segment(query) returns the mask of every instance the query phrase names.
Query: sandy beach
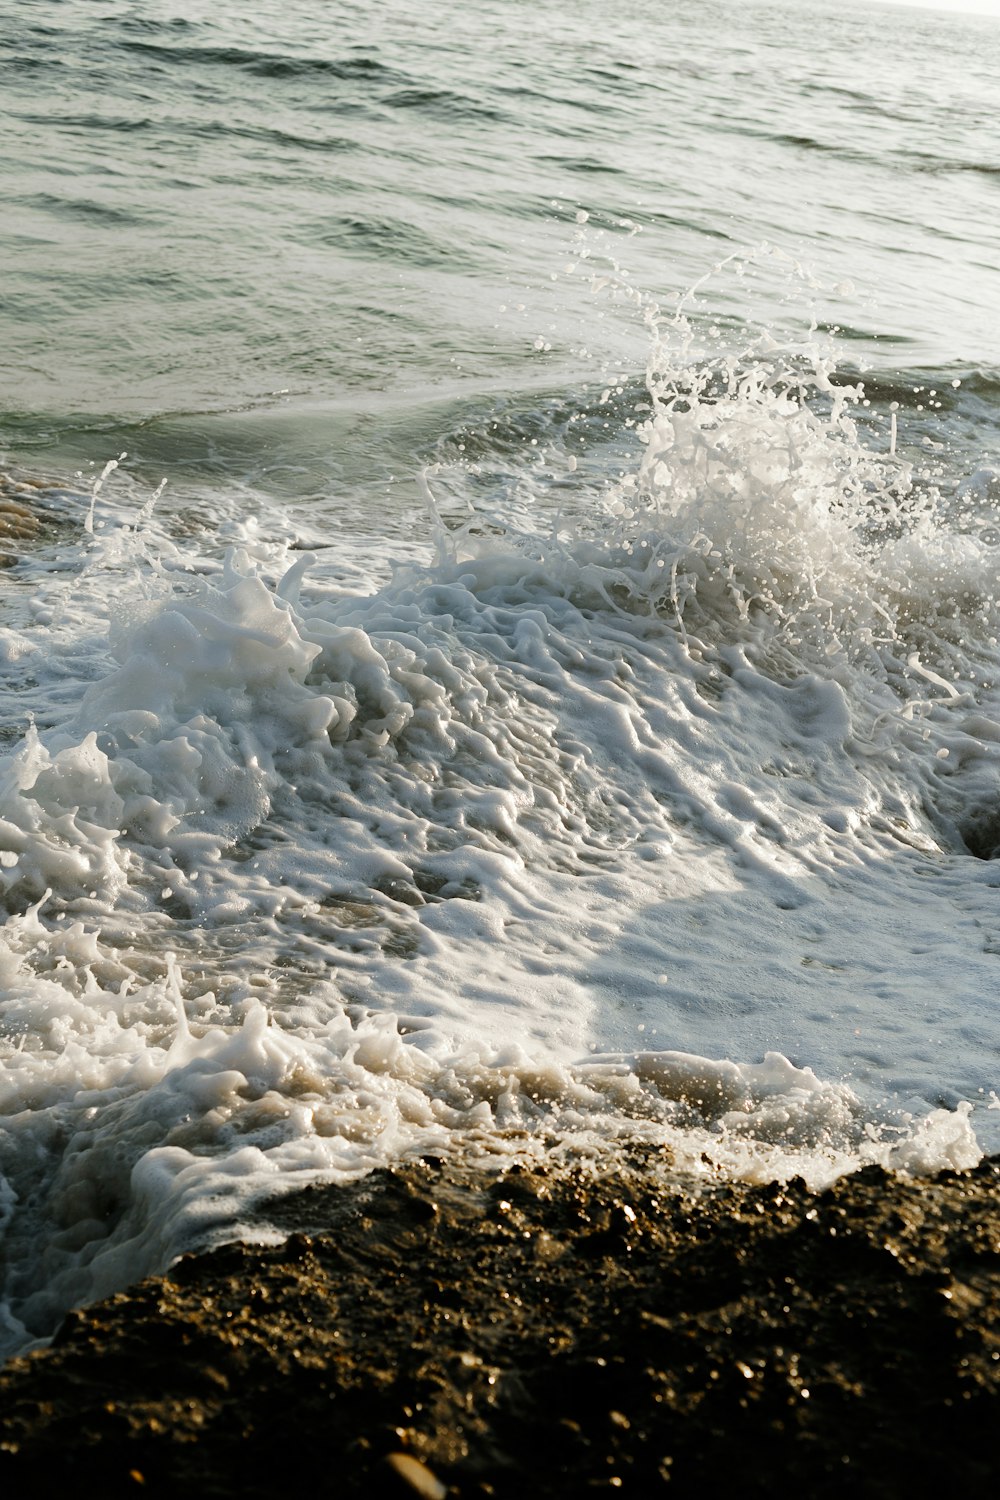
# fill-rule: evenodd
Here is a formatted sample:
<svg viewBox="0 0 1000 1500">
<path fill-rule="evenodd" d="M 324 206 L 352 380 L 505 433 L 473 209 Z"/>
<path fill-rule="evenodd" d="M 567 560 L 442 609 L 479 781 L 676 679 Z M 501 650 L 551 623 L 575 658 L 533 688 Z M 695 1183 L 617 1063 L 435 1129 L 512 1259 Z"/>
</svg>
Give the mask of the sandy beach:
<svg viewBox="0 0 1000 1500">
<path fill-rule="evenodd" d="M 498 1172 L 433 1158 L 377 1174 L 351 1188 L 308 1191 L 273 1203 L 264 1218 L 291 1235 L 280 1247 L 234 1245 L 179 1261 L 170 1272 L 69 1317 L 51 1347 L 12 1362 L 0 1377 L 0 1478 L 9 1496 L 50 1495 L 69 1483 L 103 1495 L 270 1496 L 280 1492 L 291 1469 L 310 1494 L 571 1497 L 596 1491 L 703 1496 L 737 1484 L 741 1495 L 765 1495 L 786 1484 L 810 1495 L 987 1494 L 996 1471 L 992 1417 L 1000 1388 L 1000 1162 L 917 1181 L 869 1168 L 813 1195 L 800 1182 L 762 1187 L 678 1183 L 661 1157 L 643 1153 L 617 1162 Z"/>
</svg>

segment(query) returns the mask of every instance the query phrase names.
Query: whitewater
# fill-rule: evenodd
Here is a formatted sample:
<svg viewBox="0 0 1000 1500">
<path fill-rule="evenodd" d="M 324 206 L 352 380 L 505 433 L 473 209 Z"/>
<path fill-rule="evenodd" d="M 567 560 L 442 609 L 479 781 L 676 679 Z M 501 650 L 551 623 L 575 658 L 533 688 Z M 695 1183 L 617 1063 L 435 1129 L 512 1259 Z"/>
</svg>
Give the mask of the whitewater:
<svg viewBox="0 0 1000 1500">
<path fill-rule="evenodd" d="M 806 254 L 729 225 L 725 253 L 680 233 L 668 275 L 653 274 L 670 238 L 638 202 L 613 213 L 547 199 L 552 246 L 532 241 L 533 283 L 511 271 L 490 368 L 467 374 L 424 339 L 424 372 L 344 334 L 344 390 L 304 371 L 296 390 L 240 386 L 246 367 L 232 355 L 232 400 L 197 344 L 171 391 L 86 372 L 106 311 L 96 302 L 86 341 L 69 318 L 7 406 L 0 485 L 0 539 L 9 554 L 0 604 L 0 1119 L 0 1346 L 6 1355 L 50 1335 L 68 1307 L 114 1291 L 194 1246 L 255 1234 L 254 1204 L 314 1181 L 341 1182 L 421 1152 L 596 1161 L 633 1141 L 655 1144 L 688 1177 L 827 1182 L 872 1161 L 907 1172 L 970 1166 L 999 1145 L 1000 683 L 995 378 L 976 318 L 963 349 L 896 347 L 866 293 Z M 313 87 L 315 71 L 208 53 L 203 38 L 183 63 Z M 435 97 L 433 116 L 479 131 L 475 110 Z M 180 54 L 174 33 L 136 41 L 122 7 L 123 45 Z M 414 300 L 431 328 L 442 284 L 435 270 Z M 480 235 L 504 219 L 499 197 L 478 205 Z M 759 49 L 786 45 L 766 5 Z M 61 343 L 81 355 L 74 375 L 55 356 Z M 401 250 L 387 229 L 372 259 Z M 398 56 L 380 87 L 401 90 Z M 155 360 L 144 332 L 136 370 Z"/>
</svg>

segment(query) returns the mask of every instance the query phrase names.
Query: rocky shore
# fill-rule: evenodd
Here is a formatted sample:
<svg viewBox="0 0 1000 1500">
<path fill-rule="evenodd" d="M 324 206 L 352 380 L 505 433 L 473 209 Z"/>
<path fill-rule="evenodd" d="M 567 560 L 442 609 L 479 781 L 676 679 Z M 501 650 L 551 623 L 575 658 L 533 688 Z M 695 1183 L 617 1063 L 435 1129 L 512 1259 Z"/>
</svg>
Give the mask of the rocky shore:
<svg viewBox="0 0 1000 1500">
<path fill-rule="evenodd" d="M 1000 1416 L 1000 1161 L 918 1182 L 870 1168 L 815 1195 L 800 1182 L 763 1188 L 678 1182 L 662 1159 L 640 1152 L 599 1171 L 593 1164 L 490 1172 L 458 1161 L 421 1160 L 344 1189 L 311 1190 L 273 1203 L 261 1216 L 290 1235 L 280 1247 L 233 1246 L 181 1260 L 170 1272 L 69 1317 L 51 1347 L 13 1362 L 0 1375 L 0 1485 L 9 1497 L 68 1495 L 271 1496 L 574 1497 L 594 1492 L 712 1496 L 720 1493 L 883 1496 L 992 1493 L 1000 1465 L 992 1422 Z"/>
</svg>

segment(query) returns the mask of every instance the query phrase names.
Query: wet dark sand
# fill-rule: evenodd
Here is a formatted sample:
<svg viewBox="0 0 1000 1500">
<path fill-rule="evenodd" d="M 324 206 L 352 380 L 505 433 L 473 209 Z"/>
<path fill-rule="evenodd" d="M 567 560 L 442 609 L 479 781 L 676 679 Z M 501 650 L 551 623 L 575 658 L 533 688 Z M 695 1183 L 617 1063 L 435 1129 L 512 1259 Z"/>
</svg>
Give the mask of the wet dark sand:
<svg viewBox="0 0 1000 1500">
<path fill-rule="evenodd" d="M 492 1175 L 462 1163 L 419 1162 L 342 1190 L 313 1190 L 276 1202 L 263 1217 L 294 1232 L 281 1248 L 235 1246 L 180 1261 L 170 1273 L 69 1317 L 52 1347 L 12 1363 L 0 1375 L 0 1483 L 3 1495 L 338 1496 L 574 1496 L 605 1493 L 758 1496 L 992 1494 L 1000 1466 L 1000 1162 L 918 1183 L 870 1168 L 815 1196 L 800 1183 L 762 1189 L 678 1184 L 659 1157 L 638 1154 L 599 1174 L 590 1166 Z"/>
</svg>

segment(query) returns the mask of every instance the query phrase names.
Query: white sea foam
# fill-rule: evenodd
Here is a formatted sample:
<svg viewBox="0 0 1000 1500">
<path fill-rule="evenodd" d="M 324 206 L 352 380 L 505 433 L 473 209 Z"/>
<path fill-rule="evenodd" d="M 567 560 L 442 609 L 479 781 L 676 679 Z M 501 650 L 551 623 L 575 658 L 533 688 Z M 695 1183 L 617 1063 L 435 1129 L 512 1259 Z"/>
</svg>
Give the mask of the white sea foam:
<svg viewBox="0 0 1000 1500">
<path fill-rule="evenodd" d="M 344 1180 L 411 1151 L 571 1151 L 635 1137 L 664 1144 L 684 1170 L 824 1182 L 869 1160 L 914 1170 L 976 1162 L 987 1115 L 970 1107 L 996 1086 L 996 873 L 983 854 L 1000 838 L 994 786 L 1000 744 L 993 550 L 914 496 L 912 471 L 860 439 L 855 400 L 805 345 L 711 356 L 680 315 L 662 324 L 632 473 L 606 487 L 597 512 L 583 481 L 552 527 L 526 504 L 437 531 L 437 560 L 401 568 L 366 594 L 339 585 L 334 551 L 275 570 L 280 549 L 234 547 L 223 564 L 114 520 L 108 488 L 94 500 L 94 534 L 80 576 L 40 580 L 33 605 L 9 627 L 8 670 L 30 653 L 39 719 L 0 767 L 0 886 L 9 916 L 0 942 L 5 1290 L 11 1343 L 49 1331 L 61 1310 L 163 1264 L 184 1245 L 243 1223 L 255 1198 L 316 1178 Z M 459 488 L 468 466 L 429 480 Z"/>
</svg>

